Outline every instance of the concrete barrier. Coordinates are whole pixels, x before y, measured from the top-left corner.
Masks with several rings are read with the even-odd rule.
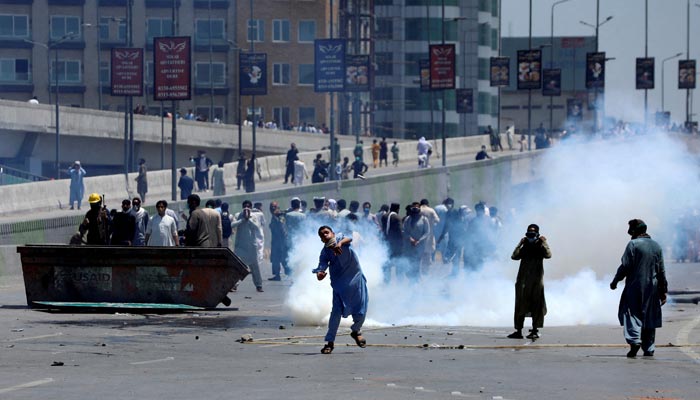
[[[33,210],[47,210],[64,209],[68,207],[69,191],[69,180],[55,180],[4,186],[0,188],[4,200],[0,206],[0,216],[6,216],[29,212]],[[84,178],[86,193],[83,201],[87,210],[87,195],[94,192],[105,195],[109,207],[115,207],[123,198],[137,196],[135,180],[137,173],[131,173],[126,180],[124,174]],[[453,138],[447,139],[448,161],[452,155],[476,154],[482,144],[488,144],[488,137],[480,136]],[[148,171],[149,191],[147,197],[151,199],[158,198],[170,198],[171,190],[171,170],[166,170]],[[286,155],[275,155],[258,159],[264,181],[284,179]],[[417,163],[416,142],[404,142],[399,144],[401,163]],[[313,160],[319,152],[326,161],[330,158],[330,150],[299,152],[299,158],[305,162],[309,175],[313,173]],[[225,164],[225,182],[228,188],[234,187],[236,183],[235,173],[237,162]],[[441,166],[440,142],[433,143],[433,156],[430,163],[434,166]],[[364,146],[364,162],[371,166],[372,161],[371,148]],[[341,157],[348,156],[353,160],[351,147],[341,149]],[[193,167],[188,166],[188,175],[194,177]]]

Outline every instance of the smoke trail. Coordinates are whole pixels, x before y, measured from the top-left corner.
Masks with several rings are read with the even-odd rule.
[[[699,196],[697,167],[682,143],[661,133],[620,140],[585,143],[562,143],[545,153],[535,168],[541,181],[524,194],[512,199],[498,199],[499,208],[514,207],[516,211],[504,227],[496,251],[496,257],[477,272],[462,273],[456,277],[448,276],[452,266],[434,265],[430,274],[415,282],[396,280],[384,285],[381,267],[388,254],[372,230],[360,230],[360,234],[365,240],[357,246],[360,262],[367,278],[370,299],[367,324],[428,325],[513,326],[514,284],[519,264],[509,257],[530,222],[539,224],[542,235],[547,237],[553,253],[552,260],[545,260],[545,292],[548,310],[544,325],[617,324],[617,305],[621,289],[612,292],[608,286],[629,238],[626,234],[628,219],[641,218],[647,222],[650,234],[663,245],[669,245],[671,226],[680,210],[689,208]],[[322,325],[327,319],[331,305],[331,290],[327,281],[318,282],[310,272],[316,265],[322,245],[313,225],[307,228],[290,256],[290,263],[296,268],[294,280],[286,304],[297,323]]]

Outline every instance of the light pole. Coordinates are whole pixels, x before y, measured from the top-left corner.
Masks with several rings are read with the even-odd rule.
[[[57,46],[62,43],[75,37],[78,34],[74,32],[69,32],[57,40],[46,43],[38,42],[27,39],[23,41],[44,47],[48,52],[53,48],[55,55],[55,59],[53,67],[54,83],[56,91],[55,98],[55,154],[55,173],[56,179],[60,179],[60,121],[59,98],[60,91],[59,87],[58,60],[59,50]]]
[[[666,58],[662,60],[661,78],[661,111],[665,113],[665,102],[664,104],[665,94],[664,84],[665,80],[665,63],[670,60],[680,57],[684,53],[680,52],[672,56]]]
[[[236,108],[237,108],[238,134],[238,152],[239,158],[242,154],[242,129],[241,106],[241,102],[240,87],[238,87],[236,98],[237,103]],[[240,73],[240,57],[241,51],[247,51],[246,49],[242,49],[235,41],[231,40],[227,40],[228,44],[232,47],[233,50],[236,50],[236,71],[237,77]],[[240,77],[239,77],[237,86],[240,86]]]
[[[550,38],[550,42],[552,46],[550,50],[550,63],[549,68],[552,69],[554,68],[553,61],[553,56],[555,47],[554,44],[554,12],[557,5],[571,1],[572,0],[560,0],[553,3],[551,7],[551,13]],[[550,96],[549,117],[549,129],[551,135],[553,131],[553,96]]]
[[[578,21],[584,25],[593,28],[595,31],[595,52],[598,53],[599,51],[599,28],[606,23],[613,19],[613,16],[609,16],[603,21],[599,23],[599,6],[600,4],[598,0],[596,8],[596,23],[595,25],[588,23],[584,21]],[[595,104],[594,111],[595,115],[594,122],[594,130],[597,131],[598,129],[598,125],[599,115],[598,111],[599,107],[598,102],[598,90],[597,86],[594,90],[594,98]]]

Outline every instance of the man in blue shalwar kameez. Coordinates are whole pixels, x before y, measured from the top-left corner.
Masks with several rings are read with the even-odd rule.
[[[611,289],[615,290],[619,281],[625,280],[625,287],[621,296],[618,315],[620,323],[624,328],[624,336],[630,347],[627,357],[634,358],[641,346],[645,356],[654,356],[655,329],[662,326],[662,313],[661,306],[665,304],[668,285],[666,278],[662,249],[646,232],[647,228],[646,224],[640,219],[629,220],[629,228],[628,233],[632,238],[626,247],[621,263],[613,280],[610,285]]]
[[[333,290],[333,303],[326,336],[327,343],[320,352],[324,354],[330,354],[334,347],[334,342],[341,318],[345,318],[351,315],[353,320],[351,336],[359,347],[365,348],[366,342],[360,331],[365,319],[368,301],[368,294],[365,279],[356,254],[350,246],[352,239],[344,236],[340,233],[335,234],[329,226],[323,226],[318,229],[318,234],[325,246],[321,252],[318,267],[311,272],[315,272],[319,281],[325,279],[326,269],[330,269],[331,286]]]

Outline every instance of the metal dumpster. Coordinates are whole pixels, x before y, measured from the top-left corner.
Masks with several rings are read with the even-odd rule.
[[[227,248],[172,247],[67,246],[63,245],[27,245],[16,248],[21,257],[27,301],[30,307],[39,307],[36,301],[66,302],[152,303],[181,304],[200,307],[215,308],[219,303],[230,304],[227,295],[237,282],[244,279],[250,271],[244,262]]]

